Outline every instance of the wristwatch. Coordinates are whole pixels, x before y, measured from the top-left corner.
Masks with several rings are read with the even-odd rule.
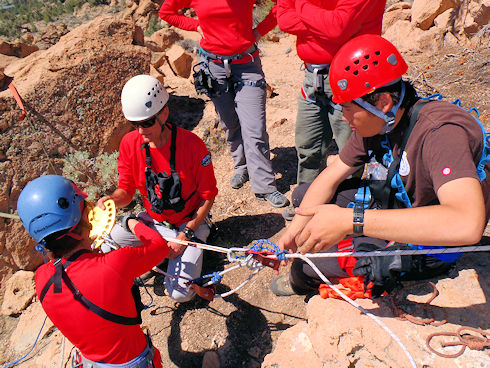
[[[353,233],[357,235],[363,235],[364,217],[364,207],[362,203],[355,203],[354,207],[353,218]]]
[[[189,228],[185,227],[182,231],[188,240],[190,240],[194,238],[195,236],[194,230],[193,230]]]

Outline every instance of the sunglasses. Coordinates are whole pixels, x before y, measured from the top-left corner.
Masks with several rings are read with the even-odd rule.
[[[130,122],[134,128],[140,128],[138,127],[145,128],[149,128],[153,126],[156,122],[156,116],[154,116],[154,117],[147,120],[141,122],[137,122],[131,121]]]

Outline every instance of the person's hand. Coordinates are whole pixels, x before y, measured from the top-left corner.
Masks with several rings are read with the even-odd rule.
[[[179,243],[172,242],[168,242],[168,244],[170,251],[168,255],[168,258],[172,259],[177,257],[181,255],[183,253],[187,246]],[[183,240],[188,240],[185,235],[184,233],[180,232],[176,238],[176,239]]]
[[[253,29],[253,31],[252,31],[256,41],[259,41],[262,36],[257,29]]]
[[[200,26],[198,26],[196,30],[201,36],[203,38],[205,38],[202,30]]]
[[[295,242],[298,248],[298,251],[302,253],[326,251],[332,246],[339,243],[343,239],[352,232],[352,222],[353,216],[352,209],[343,208],[333,204],[326,204],[308,208],[297,208],[295,214],[305,216],[313,216],[302,230],[295,238]]]
[[[97,206],[103,210],[105,210],[104,202],[110,199],[112,199],[112,196],[110,195],[106,195],[108,196],[105,196],[101,198],[97,201]]]
[[[289,250],[292,254],[297,251],[296,236],[299,235],[311,218],[311,216],[295,216],[293,220],[286,230],[286,232],[282,235],[277,244],[281,250]]]

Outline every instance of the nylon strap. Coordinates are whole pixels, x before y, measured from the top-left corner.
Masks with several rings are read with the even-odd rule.
[[[19,120],[24,120],[26,114],[26,110],[23,104],[22,98],[20,96],[16,88],[12,83],[9,84],[9,89],[10,89],[14,97],[14,98],[21,110],[21,114],[18,119]]]
[[[402,142],[400,146],[399,153],[396,158],[394,158],[388,169],[387,177],[383,189],[383,194],[381,199],[382,207],[387,206],[388,209],[393,202],[394,198],[395,192],[391,186],[391,182],[394,176],[398,171],[402,156],[406,145],[413,129],[418,119],[419,113],[422,107],[429,103],[425,101],[420,101],[415,105],[410,113],[409,118],[409,124],[403,136]]]
[[[74,298],[86,308],[100,317],[111,322],[124,325],[138,325],[142,322],[140,316],[133,317],[129,317],[117,315],[105,310],[88,300],[77,288],[73,283],[66,272],[66,268],[80,256],[85,253],[89,252],[87,249],[82,249],[70,256],[65,263],[61,263],[61,259],[57,259],[54,263],[56,267],[55,272],[48,281],[44,287],[40,295],[40,302],[42,303],[51,285],[54,284],[54,293],[62,293],[62,285],[61,280],[63,280],[68,288],[72,293]]]

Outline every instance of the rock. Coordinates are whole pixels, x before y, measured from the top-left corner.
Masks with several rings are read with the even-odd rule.
[[[56,368],[60,367],[60,361],[64,362],[63,367],[71,367],[71,356],[75,347],[58,331],[55,331],[50,337],[48,345],[39,353],[30,360],[22,362],[22,368],[37,368],[41,367],[46,368]],[[64,349],[64,354],[61,358],[61,354]],[[63,347],[63,342],[65,346]]]
[[[271,85],[267,84],[266,85],[266,90],[267,98],[271,98],[272,97],[274,93],[274,89]]]
[[[157,43],[153,41],[149,38],[145,37],[144,40],[144,46],[153,52],[157,52],[160,53],[164,51],[164,49]]]
[[[153,33],[150,37],[150,40],[156,44],[163,50],[165,50],[173,45],[184,38],[176,32],[173,28],[163,28]]]
[[[48,317],[43,325],[43,323],[46,316],[40,302],[37,302],[30,305],[21,315],[17,325],[9,340],[12,350],[18,354],[26,352],[31,348],[40,330],[41,330],[39,337],[41,339],[53,330],[54,326]]]
[[[439,50],[442,46],[443,32],[436,27],[432,27],[429,31],[423,31],[420,29],[415,27],[408,21],[401,20],[396,22],[384,32],[383,36],[395,45],[401,53],[412,53],[433,52]]]
[[[57,25],[53,24],[48,24],[44,31],[42,32],[40,36],[34,38],[34,43],[40,50],[47,49],[58,42],[60,38],[69,32],[68,28],[65,24],[61,24]]]
[[[454,47],[459,45],[459,41],[457,37],[450,32],[447,32],[444,36],[444,46],[450,47]]]
[[[392,26],[396,22],[399,20],[406,20],[410,21],[411,17],[411,3],[405,2],[399,2],[389,7],[385,12],[383,16],[383,25],[382,30],[386,30]]]
[[[164,79],[165,75],[156,68],[154,66],[150,65],[150,72],[149,74],[154,77],[158,80],[163,84],[164,84]]]
[[[454,23],[454,17],[456,12],[455,9],[451,8],[452,9],[447,9],[446,11],[439,15],[434,19],[434,25],[442,31],[444,32],[448,32],[452,30]]]
[[[145,40],[144,33],[142,28],[138,26],[135,26],[135,30],[133,34],[133,44],[141,46],[145,46]]]
[[[273,42],[278,42],[280,41],[280,37],[276,34],[268,33],[265,38],[266,38],[266,40]]]
[[[136,26],[132,20],[122,19],[118,16],[101,16],[88,23],[82,25],[60,38],[58,43],[46,50],[41,50],[9,64],[4,73],[14,77],[15,85],[23,99],[27,110],[26,120],[17,121],[19,110],[9,90],[0,93],[0,121],[6,121],[9,127],[0,137],[0,147],[9,147],[6,151],[7,161],[0,166],[0,201],[2,212],[14,213],[17,199],[22,188],[31,180],[43,174],[62,171],[63,163],[60,152],[88,151],[93,156],[117,150],[122,136],[131,129],[122,115],[120,104],[120,93],[125,82],[133,76],[149,72],[151,55],[148,49],[132,44]],[[33,270],[44,261],[34,248],[34,243],[22,227],[19,221],[2,221],[0,228],[0,238],[5,246],[0,254],[0,265],[4,265],[5,272],[0,271],[0,284],[3,276],[21,269]],[[46,149],[46,153],[39,154],[27,151],[33,141],[37,141]],[[82,188],[92,185],[89,181],[78,183]]]
[[[482,27],[487,26],[490,21],[490,0],[486,0],[478,1],[474,0],[469,3],[467,7],[461,7],[455,22],[455,30],[460,34],[465,34],[470,35],[479,31]]]
[[[344,301],[337,299],[325,299],[315,296],[309,300],[307,307],[307,322],[302,322],[284,331],[279,337],[274,351],[265,357],[262,368],[284,368],[302,367],[307,360],[309,368],[322,367],[377,367],[381,368],[410,366],[408,358],[401,348],[387,332],[372,319]],[[373,314],[397,336],[420,367],[443,368],[470,367],[482,367],[488,365],[488,352],[468,349],[459,358],[451,359],[440,357],[430,352],[425,343],[427,336],[435,332],[455,332],[460,326],[485,327],[488,320],[488,308],[487,301],[488,285],[486,281],[490,271],[486,266],[490,254],[465,254],[458,263],[459,276],[452,278],[443,278],[434,281],[439,293],[428,308],[437,321],[447,318],[448,323],[438,327],[427,325],[423,326],[394,318],[390,298],[386,297],[375,299],[357,299],[356,302],[363,308]],[[406,283],[409,287],[406,300],[414,304],[425,302],[432,293],[432,288],[417,282]],[[455,352],[460,348],[448,348],[446,352]],[[421,311],[418,317],[426,316]],[[473,268],[478,266],[478,272]]]
[[[29,32],[25,32],[21,37],[21,39],[26,41],[27,43],[32,44],[34,41],[34,37],[32,33]]]
[[[18,58],[23,58],[40,49],[39,48],[22,42],[11,43],[0,40],[0,54],[8,56],[14,56]]]
[[[432,26],[433,22],[436,17],[444,12],[448,9],[457,7],[457,3],[453,0],[433,0],[429,1],[423,0],[414,0],[412,7],[411,23],[415,26],[423,30],[428,30]]]
[[[19,60],[19,58],[15,56],[9,56],[1,54],[0,55],[0,70],[2,71],[9,65],[13,63],[18,60]]]
[[[18,271],[6,281],[6,289],[2,305],[2,315],[10,315],[22,312],[31,302],[35,295],[34,272],[24,271]]]
[[[153,53],[152,54],[151,64],[154,68],[158,68],[162,66],[166,61],[166,54],[163,52],[155,52]]]
[[[187,78],[189,77],[191,72],[192,64],[193,59],[191,55],[186,52],[181,46],[177,45],[173,45],[167,52],[168,60],[173,69],[180,77]]]

